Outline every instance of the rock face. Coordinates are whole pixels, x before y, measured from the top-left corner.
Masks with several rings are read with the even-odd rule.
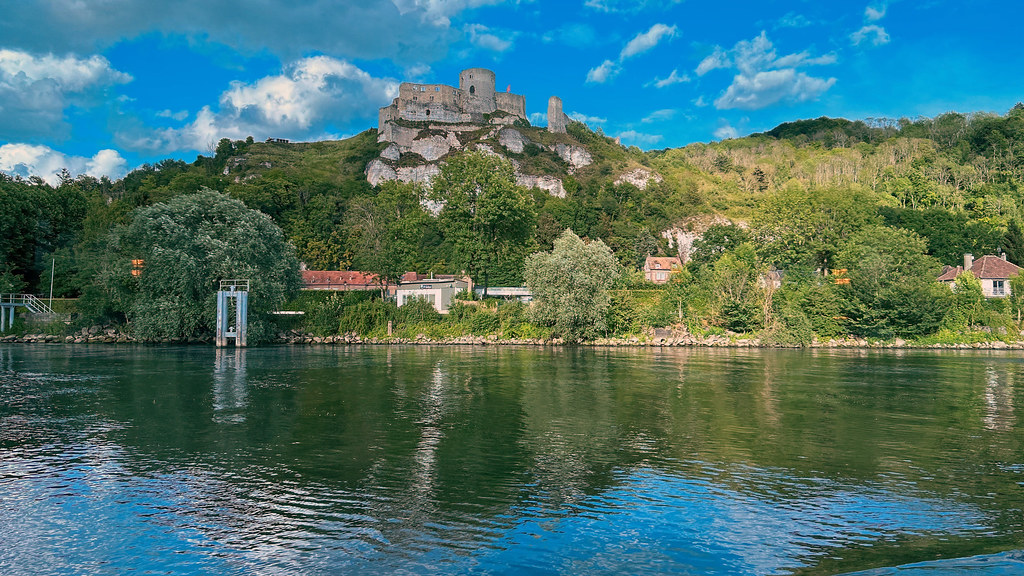
[[[631,184],[642,190],[646,188],[651,182],[659,183],[663,181],[663,177],[659,174],[645,168],[637,168],[619,176],[614,182],[615,186],[625,183]]]
[[[498,133],[499,144],[514,153],[518,154],[522,153],[526,145],[529,141],[518,131],[512,128],[504,128]]]
[[[685,228],[676,227],[667,229],[661,232],[661,236],[667,240],[670,248],[676,248],[680,258],[684,263],[689,260],[694,242],[702,238],[707,229],[713,225],[727,225],[731,223],[727,218],[718,215],[707,217],[700,217],[690,220]]]
[[[376,186],[385,181],[398,179],[397,171],[392,167],[379,158],[375,158],[367,164],[366,171],[367,180],[371,186]]]
[[[570,167],[570,173],[574,173],[579,169],[593,163],[592,157],[586,149],[580,146],[572,146],[559,143],[554,146],[554,150]]]
[[[548,123],[547,130],[552,133],[566,133],[566,129],[569,121],[568,117],[563,113],[562,102],[560,98],[556,96],[550,96],[548,103],[547,117]]]
[[[418,154],[428,161],[435,161],[445,156],[451,151],[452,147],[450,140],[447,136],[435,135],[424,138],[419,138],[414,140],[411,145],[409,151]],[[455,134],[452,134],[453,139]]]
[[[380,157],[384,159],[390,160],[396,162],[400,159],[401,150],[397,144],[392,143],[383,151],[381,153]]]
[[[546,191],[553,196],[564,198],[566,194],[562,181],[556,177],[550,176],[541,176],[527,175],[516,173],[516,183],[521,186],[528,188],[538,188]]]
[[[424,164],[424,165],[404,167],[397,168],[397,179],[403,182],[414,182],[429,187],[431,179],[440,173],[440,168],[435,164]]]

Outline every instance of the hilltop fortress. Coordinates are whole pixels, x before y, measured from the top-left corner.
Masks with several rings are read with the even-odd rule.
[[[501,112],[507,117],[526,119],[524,96],[507,92],[496,92],[495,75],[493,71],[481,68],[469,68],[459,74],[459,88],[440,84],[423,84],[404,82],[400,85],[398,96],[391,105],[381,108],[379,112],[379,126],[382,130],[386,123],[399,118],[411,121],[429,121],[449,123],[485,123],[485,116]]]
[[[565,196],[562,179],[552,174],[531,174],[520,161],[524,151],[533,150],[564,162],[566,174],[571,174],[594,162],[588,150],[566,132],[570,120],[563,111],[561,98],[550,96],[547,108],[547,137],[543,137],[530,127],[527,117],[525,97],[511,92],[511,87],[505,92],[497,92],[495,72],[482,68],[469,68],[460,72],[458,86],[404,82],[400,85],[398,97],[389,105],[378,109],[378,142],[389,144],[366,167],[367,180],[373,185],[389,180],[420,183],[429,186],[432,178],[440,172],[440,163],[450,154],[464,150],[473,150],[507,157],[512,162],[518,183],[523,186],[541,188],[556,196]]]

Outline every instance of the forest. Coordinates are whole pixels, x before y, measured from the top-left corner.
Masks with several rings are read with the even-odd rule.
[[[576,329],[540,312],[476,304],[434,323],[449,331],[523,332],[588,340],[603,335],[641,334],[652,327],[681,326],[693,333],[759,334],[763,340],[789,345],[844,336],[959,340],[1018,339],[1024,283],[1006,299],[983,299],[977,280],[962,274],[952,289],[935,281],[943,266],[961,263],[964,255],[1006,254],[1008,261],[1024,265],[1024,104],[1003,113],[947,113],[934,118],[850,120],[823,118],[793,122],[743,138],[644,152],[574,122],[567,136],[589,150],[595,163],[572,174],[559,158],[536,144],[507,157],[537,172],[558,175],[567,189],[564,199],[516,185],[508,159],[468,152],[449,157],[431,189],[394,182],[371,188],[364,176],[365,166],[383,149],[372,129],[346,140],[295,144],[222,140],[209,156],[144,165],[117,181],[62,173],[58,185],[0,175],[0,292],[48,292],[52,265],[55,297],[78,298],[78,323],[126,322],[130,308],[109,288],[117,274],[129,274],[123,239],[143,211],[201,191],[214,191],[264,214],[281,229],[296,259],[312,269],[369,271],[391,281],[406,271],[470,274],[477,284],[494,286],[550,283],[535,255],[553,255],[573,237],[607,250],[613,271],[599,287],[607,292],[601,316]],[[325,333],[342,333],[355,308],[383,307],[362,297],[310,298],[309,327]],[[666,285],[647,284],[639,270],[647,255],[675,255],[677,231],[695,237],[685,268]],[[663,177],[642,189],[616,178],[630,167],[642,167]],[[543,144],[542,129],[522,128],[527,138]],[[354,331],[381,331],[381,323],[363,322]],[[376,318],[396,320],[397,311],[378,311]]]

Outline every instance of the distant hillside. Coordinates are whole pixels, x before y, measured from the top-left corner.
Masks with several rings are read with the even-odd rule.
[[[544,249],[567,226],[582,236],[603,239],[626,265],[636,266],[646,253],[685,253],[710,224],[731,221],[755,226],[766,201],[785,190],[801,189],[810,195],[852,190],[864,196],[875,219],[923,234],[934,256],[951,265],[963,250],[995,251],[1009,222],[1024,217],[1024,106],[1018,105],[1006,114],[945,114],[932,119],[855,121],[825,118],[784,123],[768,132],[731,140],[646,152],[622,145],[580,123],[571,124],[566,134],[554,134],[521,122],[458,135],[458,145],[443,153],[434,163],[468,149],[484,149],[511,159],[526,184],[557,180],[560,187],[533,190],[537,215],[536,248]],[[424,156],[402,152],[394,156],[373,128],[345,140],[310,143],[272,143],[222,140],[212,156],[201,156],[191,163],[171,159],[141,168],[114,182],[82,176],[55,187],[4,178],[0,184],[6,203],[0,202],[6,221],[28,222],[0,243],[8,273],[28,281],[33,289],[51,253],[84,255],[133,209],[205,187],[221,190],[274,217],[296,245],[301,259],[313,268],[361,268],[366,262],[354,220],[355,208],[375,201],[380,191],[367,181],[368,166],[379,161],[392,170],[423,165]],[[429,221],[421,227],[418,248],[402,262],[420,271],[446,271],[445,232]],[[450,136],[444,128],[410,125],[416,140]],[[69,281],[63,292],[73,295],[80,285]],[[75,269],[87,274],[86,264],[68,264]],[[958,238],[940,231],[956,227]]]

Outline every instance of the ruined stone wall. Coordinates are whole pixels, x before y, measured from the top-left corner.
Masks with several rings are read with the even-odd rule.
[[[521,95],[509,93],[496,93],[496,106],[497,110],[504,111],[520,118],[526,118],[525,107],[525,97]]]
[[[415,121],[460,122],[467,121],[461,111],[461,95],[458,90],[452,87],[438,84],[427,84],[401,83],[400,88],[400,94],[397,100],[399,116],[405,119]]]
[[[459,88],[463,95],[462,108],[465,112],[480,114],[487,114],[492,113],[496,110],[495,91],[495,75],[493,71],[481,68],[469,68],[461,72]]]
[[[562,107],[562,101],[558,96],[553,96],[549,98],[547,116],[548,125],[547,130],[553,133],[565,133],[568,123],[568,118],[564,113]]]
[[[385,130],[385,125],[399,116],[399,112],[397,104],[398,100],[396,99],[390,106],[386,106],[379,109],[378,126],[378,132],[380,133]]]

